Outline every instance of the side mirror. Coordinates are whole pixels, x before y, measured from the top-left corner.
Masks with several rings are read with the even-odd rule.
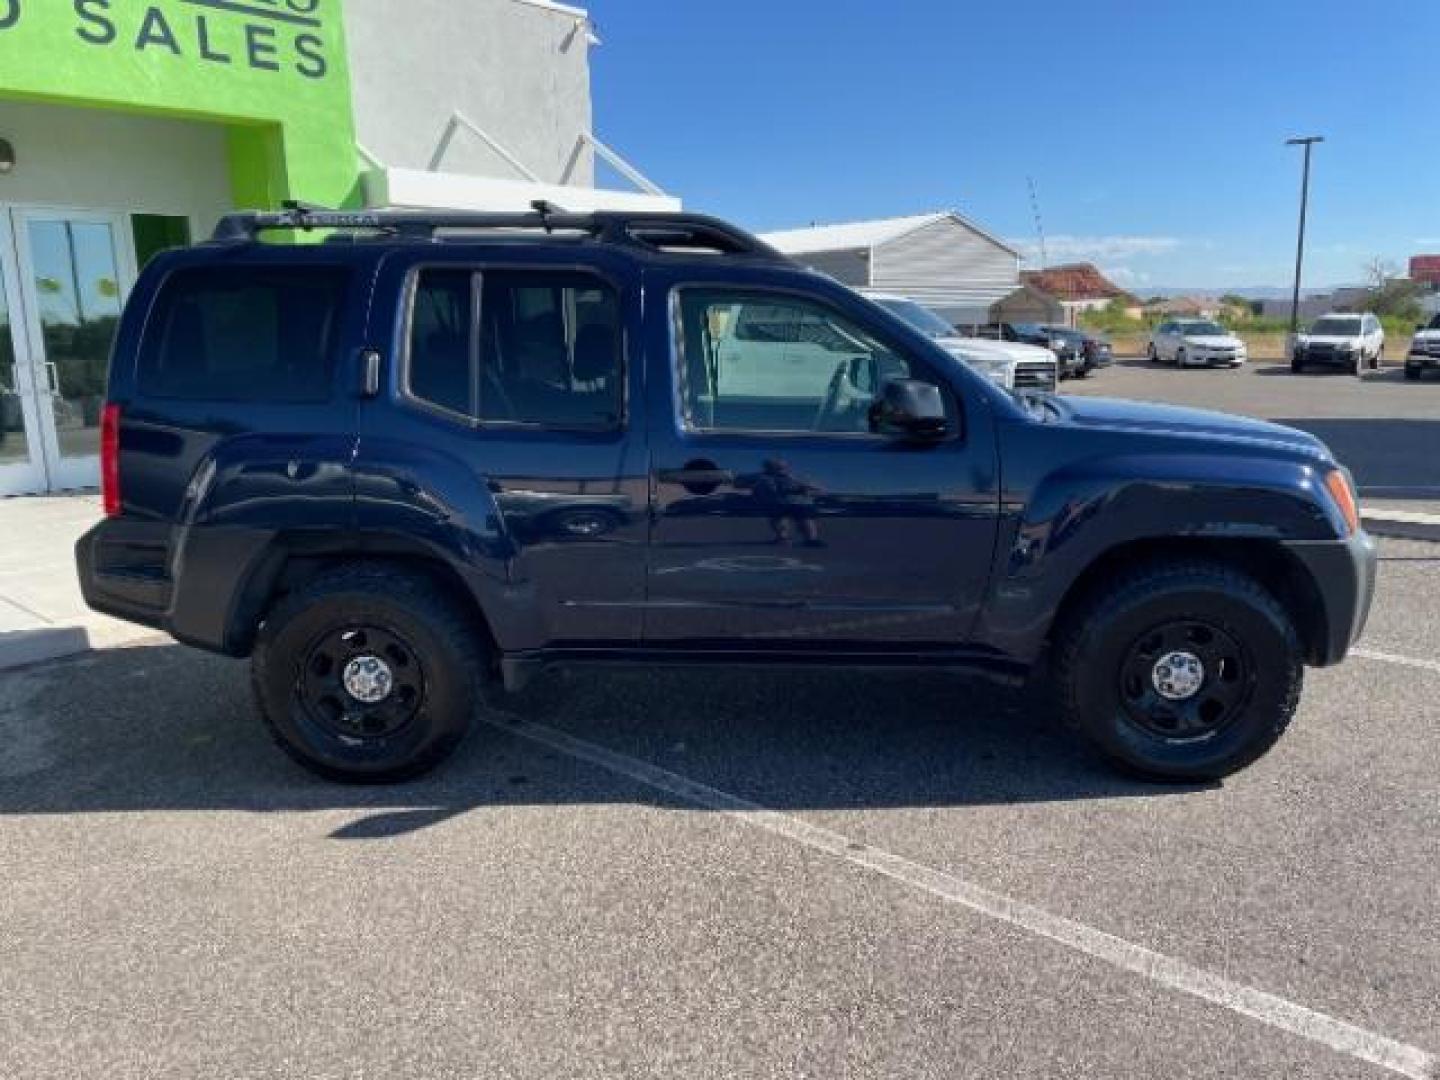
[[[939,388],[927,382],[913,379],[891,379],[884,384],[880,396],[870,409],[870,427],[876,433],[917,441],[933,441],[944,437],[948,433],[949,424],[945,409],[943,396]]]

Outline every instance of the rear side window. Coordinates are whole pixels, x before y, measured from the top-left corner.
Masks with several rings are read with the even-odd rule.
[[[323,401],[329,397],[349,272],[341,267],[196,267],[175,272],[164,283],[147,327],[139,361],[138,384],[144,395],[158,398],[296,403]]]
[[[420,270],[415,284],[409,328],[406,388],[411,397],[474,421],[491,424],[518,423],[558,429],[612,429],[620,425],[623,412],[623,341],[618,293],[602,279],[580,271],[479,271],[435,268]]]

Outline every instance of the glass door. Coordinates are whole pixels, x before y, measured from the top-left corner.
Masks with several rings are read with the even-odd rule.
[[[20,277],[10,215],[0,208],[0,497],[42,491],[46,488],[43,445],[33,368],[27,348],[27,337],[20,300]]]
[[[96,486],[98,482],[99,427],[106,386],[109,353],[125,297],[135,276],[133,246],[124,214],[25,208],[10,213],[28,344],[30,390],[36,416],[30,441],[32,452],[38,435],[45,473],[45,487],[56,490]]]

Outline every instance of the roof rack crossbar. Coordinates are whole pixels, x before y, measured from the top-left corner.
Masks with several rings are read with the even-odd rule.
[[[656,250],[677,249],[713,249],[726,254],[754,256],[777,261],[788,261],[786,257],[752,234],[716,217],[682,212],[650,211],[570,212],[540,201],[530,212],[502,212],[433,210],[332,210],[288,201],[282,211],[242,211],[222,217],[212,237],[216,243],[256,242],[264,232],[365,231],[417,239],[434,239],[438,232],[468,230],[578,232],[604,242]]]

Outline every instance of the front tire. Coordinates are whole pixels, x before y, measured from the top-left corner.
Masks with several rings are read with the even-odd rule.
[[[1254,579],[1221,563],[1180,561],[1143,567],[1094,595],[1067,619],[1058,643],[1056,681],[1063,716],[1122,770],[1150,779],[1181,782],[1214,781],[1239,771],[1263,755],[1281,736],[1295,713],[1303,678],[1303,654],[1296,631],[1280,602]]]
[[[1186,365],[1186,354],[1184,348],[1178,350],[1175,354],[1174,362],[1177,369],[1183,369]]]
[[[358,564],[327,573],[281,600],[262,625],[252,662],[252,687],[265,724],[280,747],[300,765],[329,780],[351,783],[388,783],[411,779],[432,769],[452,753],[468,731],[477,704],[487,648],[470,615],[427,578],[377,564]]]

